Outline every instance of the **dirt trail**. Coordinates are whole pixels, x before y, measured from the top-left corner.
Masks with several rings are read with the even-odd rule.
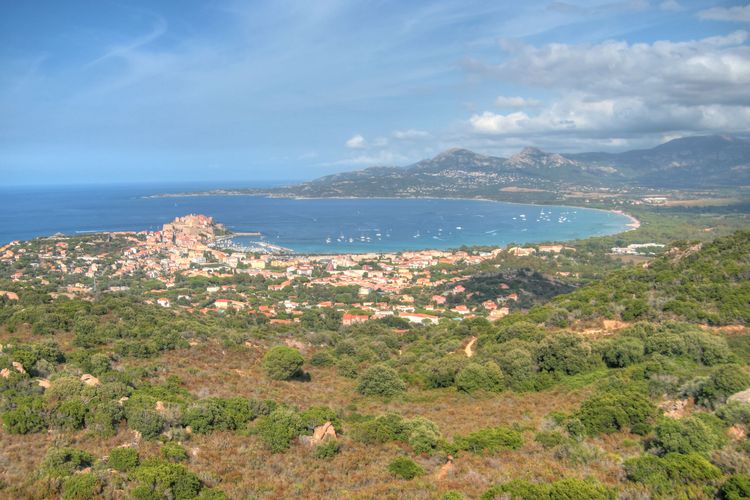
[[[465,352],[467,357],[471,358],[474,354],[474,346],[477,340],[477,337],[471,337],[470,341],[469,342],[464,349],[464,353]]]

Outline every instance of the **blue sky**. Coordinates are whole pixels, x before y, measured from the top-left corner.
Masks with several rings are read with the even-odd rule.
[[[577,1],[367,1],[339,0],[246,2],[71,0],[0,2],[0,173],[5,184],[106,182],[223,181],[266,179],[302,179],[371,165],[404,165],[457,146],[504,157],[529,144],[553,151],[619,150],[653,146],[670,138],[707,133],[743,133],[750,130],[750,7],[747,3],[674,0]]]

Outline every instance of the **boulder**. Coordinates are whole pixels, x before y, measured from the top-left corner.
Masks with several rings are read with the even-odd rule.
[[[730,396],[729,395],[728,401],[735,401],[743,403],[750,403],[750,388],[745,390],[741,391]]]
[[[329,439],[337,440],[337,435],[331,422],[325,422],[324,424],[315,428],[312,436],[301,436],[299,439],[300,442],[310,447],[314,447]]]
[[[747,432],[745,428],[739,424],[735,424],[727,430],[727,434],[729,438],[735,441],[744,441],[747,437]]]
[[[85,374],[81,376],[80,380],[85,384],[89,386],[96,386],[100,385],[100,381],[97,378],[90,374]]]
[[[163,402],[161,401],[157,401],[155,405],[155,410],[160,413],[162,413],[166,411],[166,408]]]
[[[688,414],[691,403],[690,399],[680,399],[676,400],[667,400],[658,405],[664,412],[664,416],[673,419],[680,419]]]
[[[20,373],[25,374],[27,373],[23,366],[20,362],[14,361],[11,363],[14,369]]]
[[[436,480],[442,480],[448,475],[453,472],[455,466],[453,462],[453,458],[452,455],[448,455],[446,463],[441,466],[438,470],[436,474]]]
[[[38,386],[44,388],[44,389],[48,389],[51,385],[50,381],[47,379],[37,379]]]
[[[9,369],[7,368],[2,368],[4,369],[0,370],[0,377],[7,379],[9,378],[11,373]]]

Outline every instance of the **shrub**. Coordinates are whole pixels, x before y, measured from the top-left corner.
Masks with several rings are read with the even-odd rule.
[[[94,457],[90,453],[74,448],[64,447],[52,449],[48,452],[40,468],[43,475],[54,477],[64,477],[72,475],[76,471],[91,466],[94,462]]]
[[[305,428],[311,430],[327,422],[331,422],[337,432],[341,432],[342,428],[341,421],[335,411],[328,407],[324,406],[311,406],[304,411],[300,413],[300,417]]]
[[[679,420],[665,418],[658,423],[655,430],[657,435],[652,444],[667,453],[672,452],[684,454],[694,452],[708,452],[722,445],[724,441],[724,437],[699,418],[693,417],[689,417]]]
[[[622,337],[610,343],[605,349],[603,353],[603,358],[608,367],[621,368],[640,362],[643,358],[644,354],[644,343],[635,338]]]
[[[2,414],[3,426],[8,433],[15,434],[24,434],[42,431],[47,428],[45,417],[44,400],[39,397],[25,397],[14,400],[15,408]]]
[[[750,424],[750,404],[744,402],[734,401],[730,401],[718,408],[715,412],[717,416],[730,425],[737,424],[742,424],[746,425]]]
[[[314,451],[314,457],[318,459],[328,459],[332,458],[339,453],[340,449],[340,445],[337,441],[329,440],[317,446]]]
[[[275,380],[288,380],[300,375],[304,360],[298,350],[285,346],[275,346],[268,350],[264,356],[262,362],[263,367],[269,377]]]
[[[323,350],[315,353],[311,356],[310,360],[310,364],[314,366],[332,366],[335,362],[334,358],[330,351]]]
[[[186,449],[182,446],[177,443],[171,442],[167,442],[162,446],[161,451],[162,457],[168,461],[175,463],[184,461],[188,459],[188,454]]]
[[[505,427],[494,427],[481,429],[464,436],[458,436],[454,439],[454,443],[457,449],[478,453],[486,451],[491,453],[502,450],[515,450],[520,448],[523,444],[523,438],[519,431]]]
[[[135,448],[123,447],[111,449],[107,462],[110,467],[121,472],[127,472],[138,466],[139,462],[139,457],[138,452]]]
[[[64,401],[57,406],[52,412],[50,416],[50,423],[55,427],[65,430],[74,430],[82,428],[84,425],[87,408],[85,404],[80,399],[76,398]]]
[[[540,431],[535,436],[535,442],[539,443],[543,448],[548,449],[553,448],[564,443],[568,441],[568,440],[565,436],[558,432],[552,431]]]
[[[457,374],[455,383],[458,390],[470,393],[479,390],[484,390],[492,392],[500,392],[503,388],[504,376],[499,367],[493,362],[489,362],[483,365],[473,362],[467,365]]]
[[[646,484],[652,487],[658,492],[667,492],[677,484],[685,484],[694,482],[703,483],[715,480],[721,476],[720,470],[700,454],[692,454],[684,455],[671,453],[661,457],[646,455],[626,460],[624,464],[626,475],[629,480]]]
[[[406,436],[406,425],[401,416],[394,413],[390,413],[369,419],[354,425],[352,432],[352,438],[366,444],[383,443],[396,440],[404,440]]]
[[[388,467],[389,472],[395,476],[406,480],[410,480],[425,473],[424,469],[408,457],[398,457],[391,462]]]
[[[530,390],[535,389],[535,381],[537,373],[537,366],[533,356],[527,349],[518,347],[507,350],[501,351],[496,357],[503,374],[507,377],[509,385],[516,390]]]
[[[100,436],[108,437],[114,435],[116,430],[115,428],[118,422],[122,420],[124,416],[124,409],[115,401],[110,401],[92,408],[86,413],[85,424],[88,430]]]
[[[546,338],[542,343],[537,353],[537,359],[540,369],[550,372],[564,373],[570,375],[581,373],[589,369],[592,364],[589,347],[585,345],[579,336],[571,333],[561,333],[552,335]]]
[[[195,432],[204,433],[214,430],[235,430],[243,426],[256,415],[247,399],[239,397],[226,399],[218,398],[208,398],[200,400],[190,405],[185,412],[182,419],[185,425],[189,425]]]
[[[746,474],[734,474],[723,484],[720,490],[720,497],[726,500],[736,500],[750,498],[750,476]]]
[[[128,427],[141,433],[142,436],[147,439],[152,439],[158,436],[164,428],[165,424],[163,417],[153,408],[145,406],[144,402],[130,402],[134,400],[126,401],[125,411]]]
[[[557,500],[605,500],[610,499],[611,495],[608,489],[602,485],[595,482],[573,478],[566,478],[552,483],[550,490],[550,498]]]
[[[449,356],[432,361],[427,367],[425,371],[425,377],[427,388],[435,388],[450,387],[454,385],[457,375],[464,365],[466,364],[464,360],[456,356]]]
[[[656,414],[656,408],[644,395],[631,391],[611,391],[593,395],[583,402],[577,415],[589,435],[596,435],[602,433],[610,433],[628,429],[632,432],[642,434],[648,431],[652,421]]]
[[[304,423],[297,412],[288,408],[278,408],[272,412],[267,416],[258,418],[257,431],[264,444],[273,452],[280,452],[288,449],[293,439],[297,437],[305,430]]]
[[[137,481],[137,485],[131,492],[133,497],[137,499],[171,498],[180,499],[193,498],[197,496],[201,488],[201,483],[198,477],[182,465],[152,460],[141,465],[133,471],[133,478]]]
[[[83,473],[74,475],[66,478],[63,484],[63,492],[62,496],[63,500],[87,500],[95,498],[100,488],[99,482],[96,476],[91,473]]]
[[[437,445],[440,438],[440,433],[436,424],[425,418],[419,416],[406,422],[405,428],[405,432],[408,444],[411,446],[415,453],[427,453],[432,451]]]
[[[726,401],[727,397],[737,392],[744,390],[750,386],[750,375],[747,374],[742,367],[735,365],[728,365],[716,369],[706,381],[701,386],[696,394],[696,398],[701,404],[712,407],[719,403]]]
[[[387,396],[392,396],[405,391],[406,385],[395,370],[385,365],[376,365],[369,368],[361,375],[356,389],[359,393],[364,395]]]
[[[481,500],[487,500],[504,499],[509,498],[513,500],[517,499],[524,500],[550,500],[550,485],[543,483],[534,483],[524,480],[517,479],[498,485],[492,487],[481,495]]]

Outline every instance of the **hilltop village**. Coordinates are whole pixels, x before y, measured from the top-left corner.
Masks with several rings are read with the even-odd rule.
[[[314,308],[333,308],[341,311],[343,325],[395,316],[411,323],[437,323],[441,317],[460,318],[483,316],[495,321],[508,314],[529,292],[518,284],[499,282],[494,285],[495,291],[482,300],[462,285],[467,276],[484,266],[486,271],[501,268],[502,258],[538,255],[545,260],[576,252],[573,248],[556,245],[498,248],[482,251],[453,251],[427,250],[396,253],[378,253],[330,255],[281,255],[244,252],[215,246],[217,239],[228,234],[227,229],[206,215],[186,215],[164,225],[161,231],[104,233],[83,237],[58,236],[25,242],[13,242],[0,248],[0,262],[19,270],[10,273],[12,281],[57,287],[53,294],[84,298],[103,293],[127,292],[132,284],[144,279],[152,285],[148,300],[166,308],[182,308],[207,314],[232,310],[261,315],[274,323],[297,323],[304,310]],[[203,279],[207,286],[185,293],[179,281]],[[556,271],[556,278],[575,278],[570,272]]]

